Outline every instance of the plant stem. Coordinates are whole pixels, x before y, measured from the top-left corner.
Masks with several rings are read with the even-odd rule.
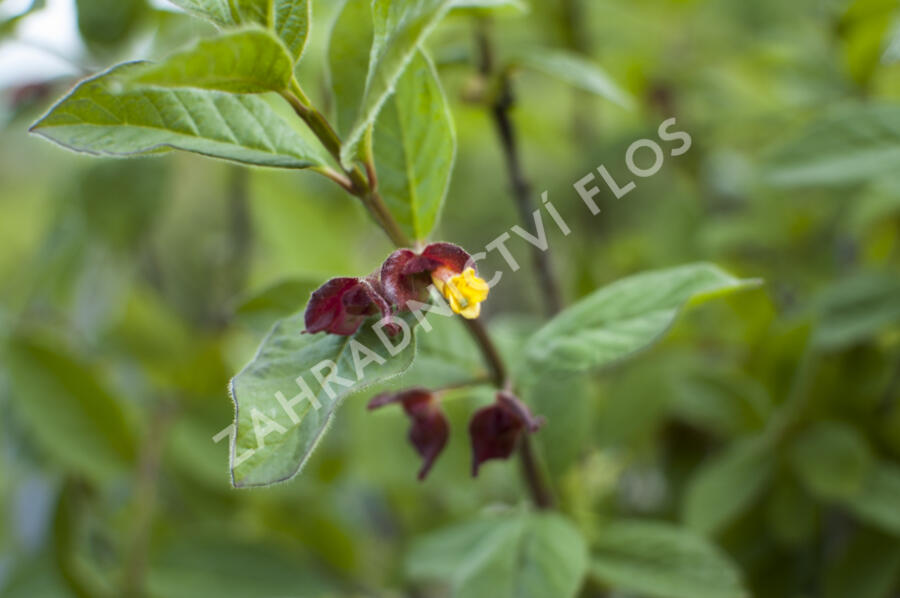
[[[495,73],[494,53],[488,33],[483,25],[478,32],[478,44],[480,52],[480,73],[489,80],[496,76],[498,88],[490,107],[492,117],[503,152],[512,195],[519,219],[523,226],[528,227],[533,220],[533,213],[538,209],[532,197],[532,190],[522,168],[516,130],[509,113],[514,103],[513,88],[507,71]],[[562,306],[561,295],[549,251],[532,246],[532,260],[538,279],[538,283],[546,315],[552,316],[559,312]]]
[[[534,454],[530,438],[526,433],[521,439],[519,449],[520,463],[524,478],[534,503],[539,509],[552,509],[555,505],[551,494],[546,484]]]
[[[492,383],[498,388],[502,388],[506,386],[508,381],[506,367],[500,354],[487,331],[479,319],[472,320],[462,319],[479,348],[489,369]]]
[[[346,178],[349,182],[349,188],[342,178],[334,176],[335,172],[330,169],[319,171],[333,180],[350,193],[359,198],[375,220],[389,237],[393,243],[399,247],[409,247],[411,242],[390,214],[380,195],[357,164],[347,168],[343,167],[341,156],[342,143],[337,133],[321,112],[311,106],[306,96],[295,80],[291,83],[291,91],[281,93],[297,114],[307,125],[342,169]]]

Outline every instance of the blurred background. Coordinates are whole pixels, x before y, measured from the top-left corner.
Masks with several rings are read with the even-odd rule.
[[[550,381],[528,401],[549,423],[535,438],[562,508],[590,536],[606,520],[633,515],[682,523],[714,539],[738,564],[751,595],[765,597],[900,597],[900,8],[894,0],[559,0],[530,0],[530,14],[497,18],[489,25],[498,54],[536,47],[563,49],[590,57],[637,100],[630,111],[535,72],[516,73],[513,119],[519,131],[525,171],[537,195],[545,189],[574,232],[566,238],[550,227],[551,251],[567,303],[630,273],[700,260],[716,262],[739,276],[764,278],[765,287],[689,311],[660,346],[575,388]],[[349,398],[326,439],[300,477],[271,489],[238,492],[229,486],[227,441],[212,441],[233,419],[226,387],[276,319],[303,308],[310,290],[331,276],[360,275],[373,270],[392,248],[357,205],[334,185],[311,173],[249,169],[185,154],[110,161],[72,154],[28,134],[26,128],[79,78],[121,60],[162,56],[212,30],[161,0],[0,0],[0,596],[6,598],[125,596],[183,597],[432,596],[404,577],[404,553],[413,537],[495,505],[525,501],[515,463],[492,462],[471,480],[465,419],[490,391],[457,391],[446,399],[454,435],[427,482],[415,481],[418,459],[406,440],[407,423],[399,409],[368,414],[363,396]],[[517,222],[502,155],[480,92],[473,18],[449,18],[429,40],[456,118],[460,150],[437,238],[477,250]],[[591,217],[571,185],[601,164],[626,181],[625,150],[673,115],[694,145],[619,201],[606,191],[597,198],[602,213]],[[509,242],[524,270],[506,276],[485,307],[489,324],[509,352],[541,322],[541,307],[525,242]],[[318,25],[299,70],[306,91],[327,106],[323,50],[335,6],[320,0],[313,7]],[[449,367],[477,369],[477,351],[448,328],[425,350],[428,357]],[[590,589],[588,596],[637,596],[626,591]]]

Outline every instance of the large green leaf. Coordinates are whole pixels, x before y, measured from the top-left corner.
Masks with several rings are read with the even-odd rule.
[[[440,581],[449,584],[455,598],[565,598],[575,596],[587,567],[587,547],[579,531],[567,520],[558,514],[540,513],[509,513],[469,522],[436,532],[414,542],[407,556],[407,572],[412,579]]]
[[[435,226],[448,189],[455,156],[456,142],[451,113],[433,65],[424,52],[419,51],[398,81],[394,95],[387,101],[378,118],[374,136],[374,154],[379,180],[379,189],[390,211],[408,236],[416,240],[425,239]]]
[[[262,344],[253,360],[231,380],[230,391],[235,404],[235,435],[232,442],[231,465],[233,483],[237,487],[265,485],[289,479],[300,470],[317,445],[344,397],[368,386],[403,373],[412,365],[416,350],[414,334],[410,328],[408,340],[393,357],[370,324],[364,325],[351,337],[327,334],[305,334],[304,314],[300,312],[277,323]],[[303,387],[296,381],[300,376],[304,380],[314,400],[308,395],[301,397]],[[283,407],[279,397],[292,404],[290,410]],[[350,382],[349,386],[341,385],[341,381]],[[400,344],[400,338],[390,341]]]
[[[335,20],[328,43],[328,65],[335,110],[334,123],[342,135],[348,133],[355,121],[365,89],[365,84],[373,37],[372,23],[371,0],[346,0],[341,11]]]
[[[782,144],[767,157],[765,171],[767,179],[772,184],[786,186],[841,184],[866,181],[872,177],[894,173],[900,165],[900,107],[893,104],[849,104],[829,111],[809,124],[790,140]]]
[[[617,521],[602,529],[592,554],[592,574],[615,589],[655,598],[737,598],[749,595],[742,587],[739,570],[724,552],[705,539],[689,531],[667,523],[644,521]]]
[[[28,429],[30,435],[46,453],[65,466],[85,475],[102,480],[125,473],[132,467],[137,451],[132,423],[127,417],[122,403],[106,386],[93,367],[57,346],[42,339],[18,337],[13,339],[8,348],[6,364],[10,372],[14,410]]]
[[[524,376],[536,376],[550,372],[577,372],[608,365],[628,357],[656,342],[674,321],[679,312],[685,305],[756,285],[758,281],[737,279],[712,264],[699,263],[670,269],[639,274],[618,281],[595,292],[563,311],[537,331],[527,342],[520,370]]]
[[[789,450],[790,461],[797,475],[811,492],[825,499],[845,499],[853,497],[860,492],[869,472],[873,459],[871,450],[865,438],[853,428],[842,422],[822,421],[814,424],[793,440]]]
[[[900,468],[895,463],[883,462],[874,466],[865,481],[861,490],[848,503],[850,508],[858,517],[883,530],[896,536],[900,536],[900,479]]]
[[[624,90],[598,65],[580,55],[562,50],[548,50],[543,48],[519,53],[515,57],[516,62],[521,65],[535,70],[549,76],[557,78],[573,86],[605,98],[625,108],[631,108],[634,104],[633,98]]]
[[[453,4],[453,0],[373,0],[372,7],[374,35],[365,87],[354,123],[350,128],[341,153],[341,160],[346,164],[351,163],[357,155],[364,133],[374,121],[404,70],[412,59],[419,45],[433,29]]]
[[[30,130],[69,149],[100,155],[127,156],[179,149],[243,163],[275,167],[304,168],[328,164],[325,151],[309,131],[292,128],[263,98],[207,90],[125,89],[125,80],[144,66],[138,62],[116,67],[82,82],[48,111]]]
[[[731,521],[753,503],[771,478],[774,454],[771,444],[766,437],[761,436],[739,441],[701,466],[687,485],[682,506],[682,518],[688,527],[704,534],[713,534]]]
[[[258,28],[226,34],[200,42],[191,49],[172,55],[159,64],[153,64],[136,70],[129,83],[171,88],[186,87],[241,93],[255,93],[286,90],[290,85],[293,69],[291,59],[282,43],[270,32]]]
[[[192,13],[207,19],[223,27],[230,27],[248,24],[259,24],[275,32],[288,48],[292,57],[296,61],[302,54],[307,41],[311,20],[311,2],[307,0],[170,0],[175,4]]]

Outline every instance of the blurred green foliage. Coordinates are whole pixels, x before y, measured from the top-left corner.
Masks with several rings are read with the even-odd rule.
[[[534,439],[567,521],[527,514],[515,463],[492,463],[470,480],[466,417],[491,397],[485,389],[451,391],[444,402],[453,426],[450,443],[426,483],[416,483],[417,458],[406,442],[407,423],[399,412],[367,413],[364,396],[352,396],[301,477],[264,491],[237,491],[230,486],[227,442],[212,441],[234,418],[225,388],[275,320],[302,308],[310,290],[330,276],[369,273],[392,248],[358,205],[326,180],[308,173],[243,168],[184,154],[102,161],[60,151],[25,132],[48,105],[48,95],[1,90],[0,175],[0,597],[147,596],[153,597],[442,595],[430,577],[453,578],[461,595],[510,595],[497,571],[561,570],[582,560],[581,536],[592,545],[584,596],[706,596],[813,597],[892,598],[900,593],[900,281],[900,10],[889,0],[607,0],[531,0],[529,13],[499,16],[489,25],[499,54],[514,60],[540,47],[588,56],[636,100],[631,111],[540,72],[516,69],[514,120],[519,129],[527,175],[538,192],[546,190],[574,232],[566,238],[549,228],[552,254],[569,303],[626,274],[699,260],[715,262],[742,276],[764,278],[766,286],[683,314],[664,342],[631,361],[578,382],[547,377],[524,397],[549,423]],[[477,68],[473,14],[462,11],[441,24],[428,43],[454,114],[459,150],[438,236],[475,251],[517,222],[487,108],[476,101],[487,90]],[[84,65],[126,59],[139,44],[156,58],[212,30],[195,19],[140,2],[78,0],[78,28],[85,40]],[[694,145],[623,199],[599,195],[600,214],[591,217],[571,185],[601,164],[626,181],[625,149],[673,115]],[[485,305],[487,321],[508,356],[540,325],[540,305],[524,242],[509,243],[524,269],[505,278]],[[426,335],[425,366],[405,374],[404,383],[483,376],[475,349],[457,329]],[[299,70],[304,81],[323,82],[327,27],[314,28]],[[313,8],[316,23],[331,23],[336,7],[319,0]],[[499,545],[538,547],[512,563]],[[548,589],[527,585],[539,597],[568,592],[563,583]],[[325,83],[305,89],[319,102],[328,101]],[[16,36],[16,16],[0,24],[0,35]],[[45,81],[58,97],[75,81]],[[464,556],[477,549],[486,554],[467,568]],[[488,272],[502,264],[494,254],[480,266]]]

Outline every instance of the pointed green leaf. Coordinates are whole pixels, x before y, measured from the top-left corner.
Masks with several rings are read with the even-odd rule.
[[[311,4],[309,0],[170,0],[175,4],[189,12],[209,20],[222,27],[231,27],[249,24],[257,24],[274,31],[287,47],[294,61],[301,57],[307,41],[311,19]]]
[[[900,108],[896,104],[850,104],[831,109],[807,125],[788,141],[780,144],[766,158],[763,170],[769,183],[779,186],[831,185],[864,182],[872,177],[894,173],[900,166]]]
[[[707,540],[687,530],[668,523],[645,521],[617,521],[600,530],[599,539],[592,552],[592,573],[599,579],[615,589],[654,598],[740,598],[748,595],[742,586],[739,570],[725,553]]]
[[[355,121],[364,92],[373,36],[371,0],[346,0],[332,28],[328,45],[328,63],[336,116],[335,123],[339,132],[343,135],[347,134]]]
[[[257,93],[287,90],[290,84],[293,70],[291,59],[283,45],[273,34],[261,29],[230,33],[200,42],[191,49],[172,55],[159,64],[152,64],[137,70],[129,80],[129,84],[173,88],[186,87],[238,93]]]
[[[341,158],[345,165],[351,163],[358,152],[360,143],[365,132],[374,121],[404,70],[412,59],[418,46],[430,33],[453,4],[453,0],[373,0],[372,7],[374,36],[365,88],[354,123],[350,129],[342,149]]]
[[[231,451],[232,480],[236,487],[267,485],[288,479],[300,471],[322,437],[342,400],[350,393],[401,374],[409,368],[415,356],[415,340],[411,325],[402,338],[387,338],[389,343],[399,349],[394,356],[369,321],[354,335],[349,337],[327,334],[305,334],[304,314],[300,312],[277,323],[262,344],[253,360],[231,380],[230,391],[235,404],[235,434]],[[290,408],[285,408],[280,400],[290,403]],[[304,383],[310,392],[303,396]]]
[[[66,467],[95,479],[106,480],[112,476],[125,474],[133,466],[137,451],[133,427],[119,399],[112,393],[92,366],[59,347],[59,343],[31,337],[18,337],[13,339],[6,354],[6,363],[10,376],[14,410],[38,445],[51,457]]]
[[[624,90],[598,65],[580,55],[561,50],[549,50],[543,49],[523,52],[515,57],[518,64],[533,69],[546,75],[557,78],[575,87],[607,99],[625,108],[632,108],[634,104],[633,98]]]
[[[273,107],[260,97],[230,94],[207,90],[125,89],[124,79],[143,67],[140,62],[121,65],[81,82],[32,127],[32,131],[69,149],[98,155],[129,156],[178,149],[243,163],[272,167],[303,168],[319,166],[329,163],[325,151],[309,132],[294,128],[277,114]]]
[[[730,446],[725,452],[710,459],[699,468],[689,482],[684,493],[682,509],[682,519],[689,528],[706,535],[714,534],[745,510],[756,500],[771,478],[773,471],[774,454],[771,443],[761,436],[741,440]]]
[[[415,240],[424,240],[435,226],[447,192],[455,156],[456,142],[452,116],[434,67],[424,52],[419,51],[398,81],[394,95],[387,101],[379,116],[374,132],[374,153],[381,194],[391,212],[408,236]]]
[[[413,579],[442,581],[450,585],[454,598],[568,598],[576,595],[587,567],[587,547],[581,534],[568,520],[558,514],[542,513],[507,513],[502,515],[469,522],[432,533],[414,543],[407,556],[407,573]]]
[[[712,264],[701,263],[639,274],[618,281],[595,292],[563,311],[540,329],[527,341],[520,371],[527,376],[536,376],[550,372],[577,372],[608,365],[628,357],[656,342],[672,324],[681,309],[688,304],[758,285],[758,281],[737,279]]]

